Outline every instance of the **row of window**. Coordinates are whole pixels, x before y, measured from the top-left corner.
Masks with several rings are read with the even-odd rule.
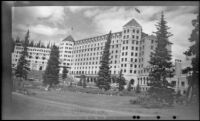
[[[68,43],[61,43],[61,45],[65,45],[63,44],[68,45],[72,46],[72,44]]]
[[[132,35],[132,39],[139,39],[139,36]],[[129,35],[127,35],[125,36],[124,34],[123,39],[128,39],[129,37]]]
[[[103,36],[96,37],[87,39],[81,40],[75,42],[76,45],[81,44],[87,42],[85,43],[89,43],[97,41],[106,40],[107,39],[107,35],[103,35]],[[121,34],[120,33],[115,35],[113,33],[111,37],[111,38],[116,39],[117,38],[121,38]]]
[[[132,32],[135,33],[135,32],[138,33],[139,33],[139,32],[138,28],[137,30],[133,29]],[[129,33],[129,29],[125,29],[127,30],[124,30],[124,33]]]
[[[128,46],[124,46],[123,45],[122,50],[126,50],[124,49],[128,50]],[[135,47],[136,52],[138,49],[138,47]],[[134,50],[134,46],[132,46],[131,49]]]
[[[130,42],[131,42],[130,40],[125,40],[124,39],[123,44],[131,44]],[[133,40],[132,39],[132,44],[136,44],[137,46],[139,43],[139,41],[135,40]]]
[[[122,56],[127,56],[128,54],[128,52],[122,52]],[[131,56],[134,56],[134,52],[131,52]],[[135,57],[136,56],[139,54],[135,53]]]
[[[65,49],[71,49],[72,51],[72,47],[67,47],[63,48],[65,47],[61,47],[59,48],[60,50],[64,48]]]
[[[87,52],[99,50],[103,50],[104,48],[104,46],[100,47],[92,48],[83,49],[75,50],[72,52],[74,53],[77,54],[75,53]],[[115,45],[110,45],[110,49],[114,49],[114,48],[118,49],[118,47],[121,47],[117,44]]]

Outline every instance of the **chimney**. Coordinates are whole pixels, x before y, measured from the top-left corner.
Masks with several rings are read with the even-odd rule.
[[[180,77],[182,72],[182,64],[181,60],[177,59],[175,59],[175,76]]]

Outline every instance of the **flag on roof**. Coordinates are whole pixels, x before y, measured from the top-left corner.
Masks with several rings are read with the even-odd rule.
[[[140,12],[140,10],[136,8],[135,9],[139,14]]]

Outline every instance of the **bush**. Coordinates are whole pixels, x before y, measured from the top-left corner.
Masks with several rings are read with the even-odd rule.
[[[133,99],[129,100],[130,104],[136,104],[140,105],[145,108],[158,108],[169,107],[169,105],[168,104],[161,101],[156,100],[156,98],[154,98],[151,96],[145,94],[143,95],[137,95],[139,96],[135,99]]]
[[[136,90],[136,93],[140,93],[141,92],[141,88],[139,84],[137,84],[136,88],[135,92]]]

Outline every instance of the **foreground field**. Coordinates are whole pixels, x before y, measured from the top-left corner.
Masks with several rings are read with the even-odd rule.
[[[198,106],[175,106],[174,108],[162,109],[149,109],[143,108],[138,105],[133,105],[128,102],[135,97],[121,96],[109,96],[105,95],[87,94],[65,91],[54,91],[56,90],[48,91],[43,91],[35,89],[30,90],[36,93],[36,95],[32,96],[25,95],[17,93],[13,93],[13,102],[12,109],[13,107],[12,114],[6,119],[132,119],[133,116],[140,116],[140,119],[156,119],[157,116],[159,116],[163,119],[174,119],[171,117],[176,116],[176,119],[199,119],[199,111]]]

